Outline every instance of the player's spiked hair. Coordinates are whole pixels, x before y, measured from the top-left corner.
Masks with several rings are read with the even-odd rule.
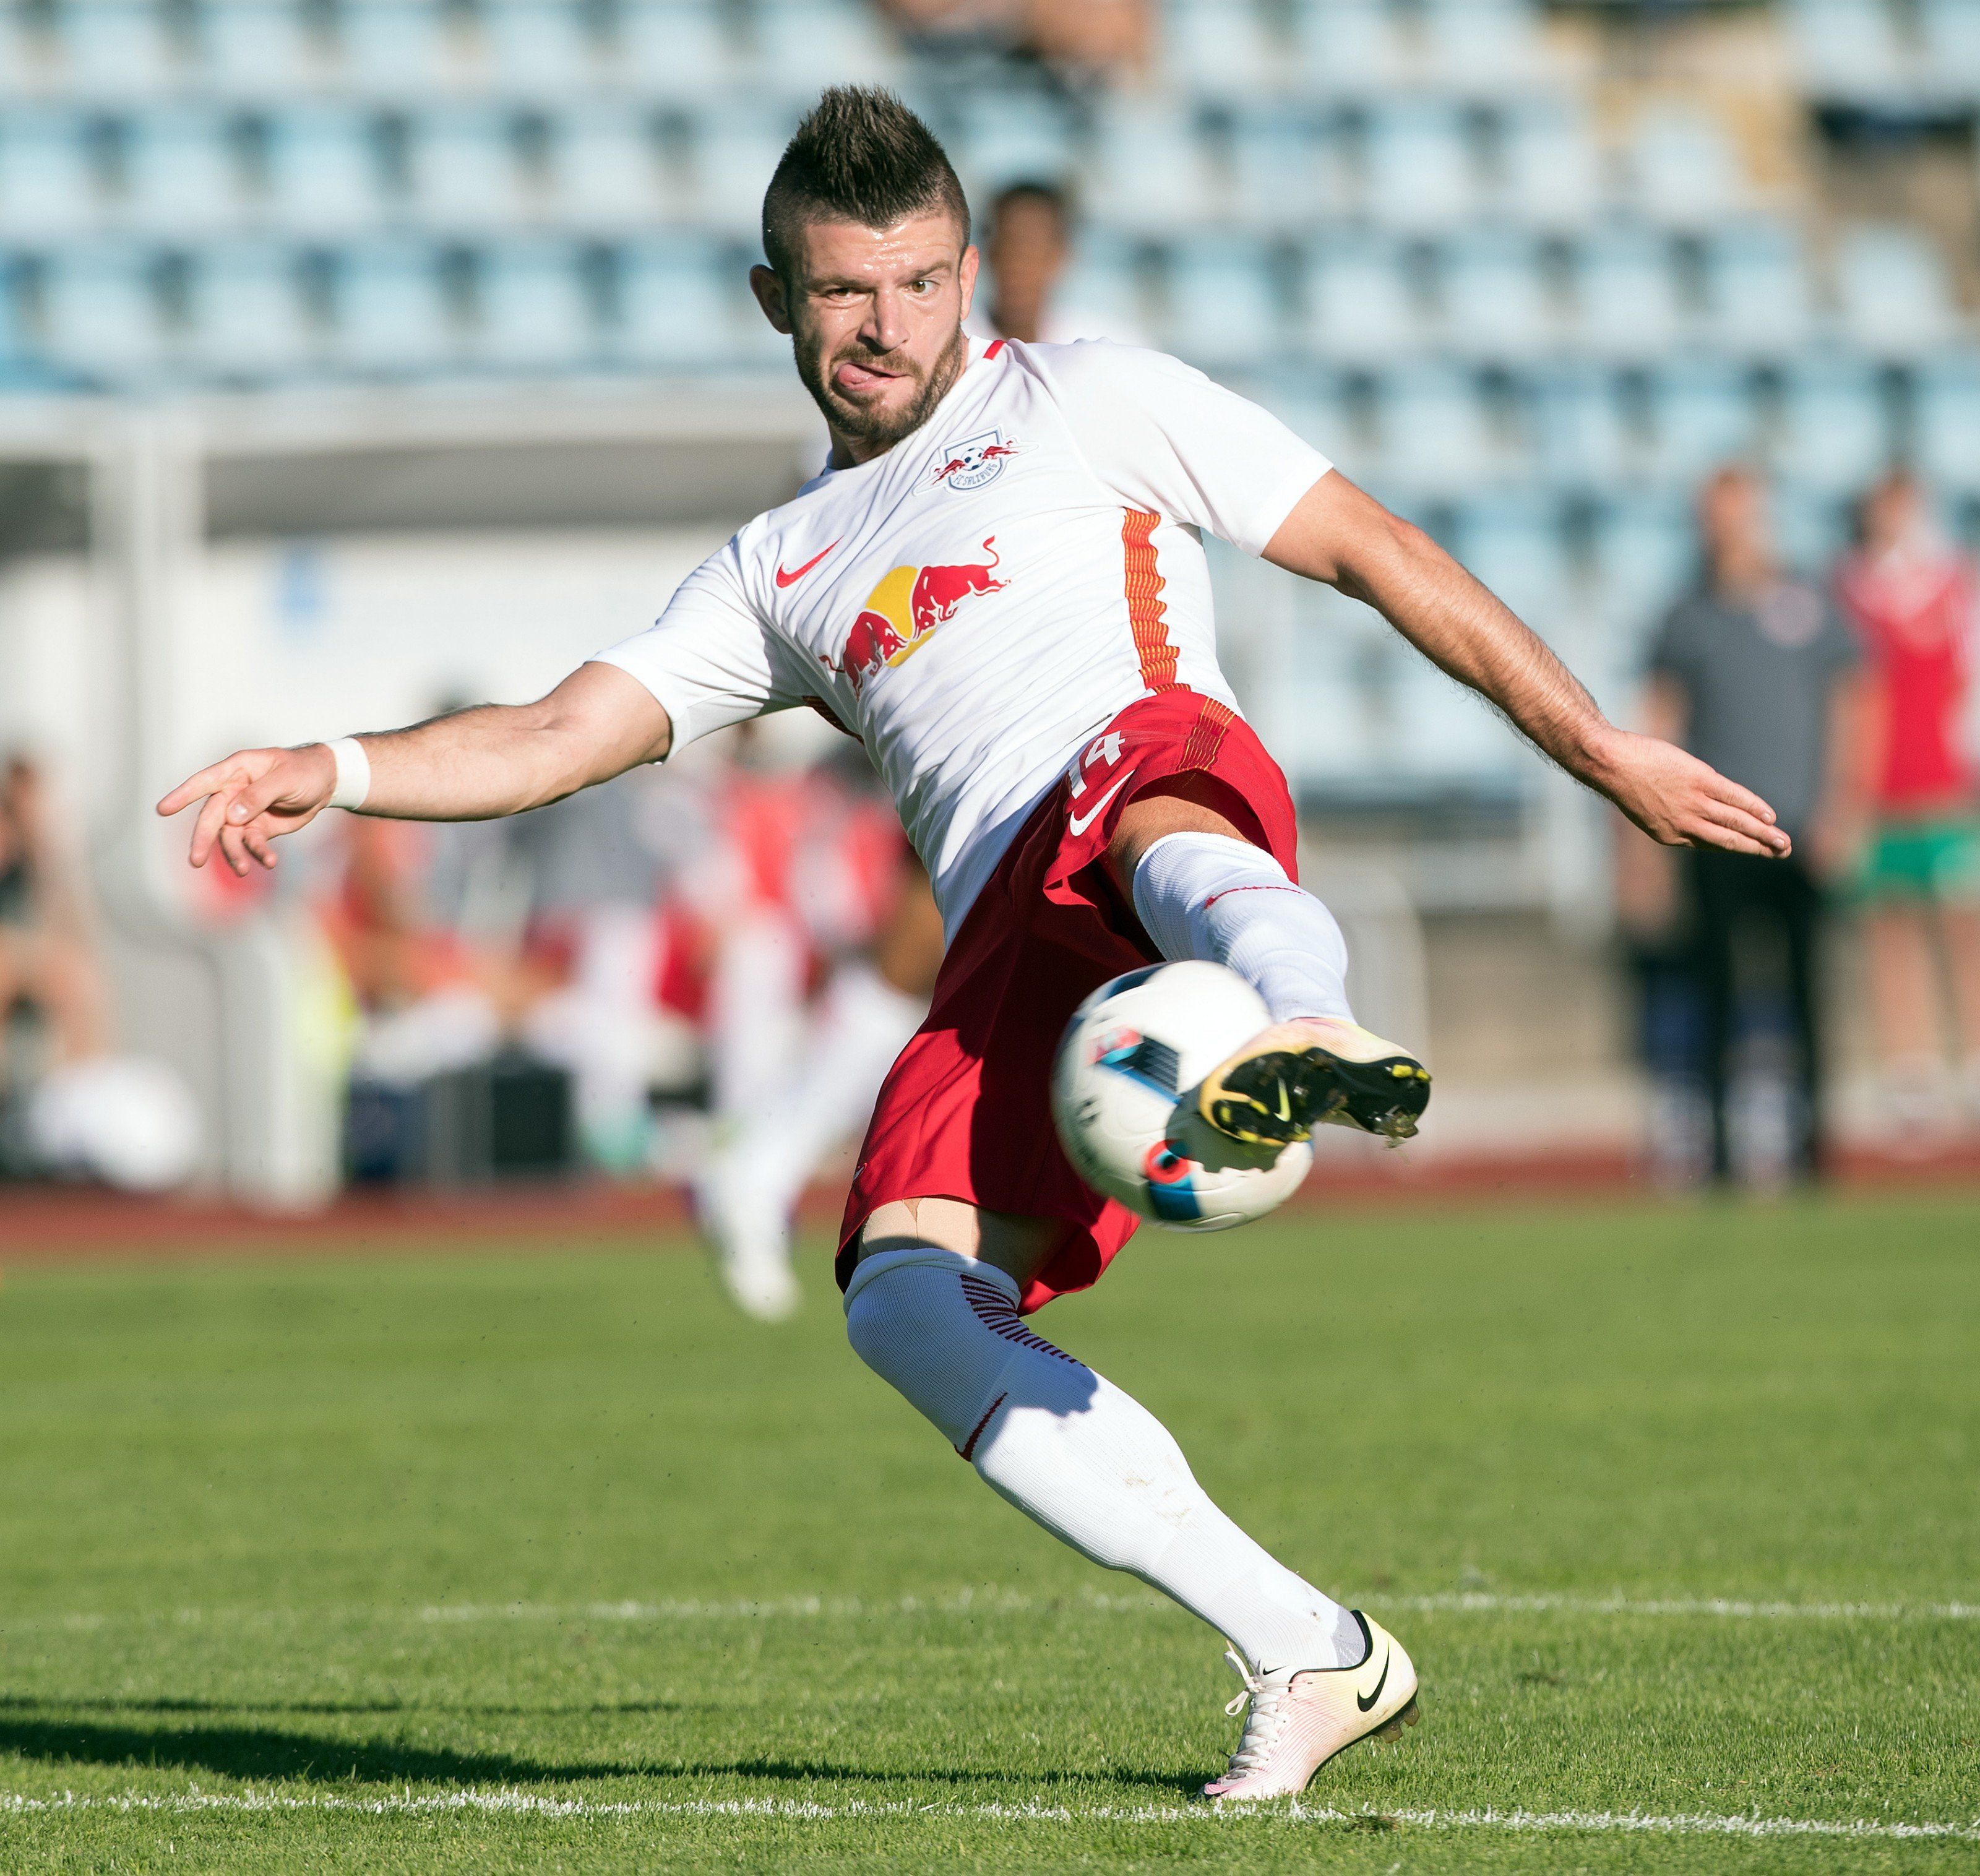
[[[955,216],[965,245],[971,230],[968,209],[959,180],[942,147],[922,119],[891,92],[875,88],[840,86],[828,88],[799,125],[782,154],[763,200],[762,221],[764,250],[771,267],[787,280],[796,255],[795,234],[807,221],[826,218],[851,220],[870,228],[885,228],[915,213],[943,209]]]

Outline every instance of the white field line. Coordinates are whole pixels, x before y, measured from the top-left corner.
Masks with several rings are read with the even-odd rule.
[[[815,1595],[762,1599],[642,1600],[292,1609],[221,1609],[0,1617],[0,1634],[12,1630],[90,1630],[118,1624],[263,1625],[411,1622],[427,1625],[581,1622],[658,1624],[729,1620],[842,1619],[922,1615],[1038,1615],[1065,1611],[1132,1613],[1168,1609],[1174,1606],[1152,1592],[1112,1594],[1093,1590],[1057,1599],[990,1589],[967,1589],[950,1593],[887,1599]],[[1634,1598],[1622,1595],[1461,1592],[1423,1595],[1376,1595],[1369,1604],[1379,1612],[1558,1615],[1618,1619],[1708,1619],[1736,1621],[1905,1622],[1980,1620],[1980,1602],[1802,1602],[1727,1598]]]
[[[1493,1830],[1543,1834],[1600,1833],[1857,1839],[1939,1839],[1980,1841],[1980,1821],[1833,1821],[1739,1815],[1475,1809],[1357,1813],[1292,1804],[1287,1808],[1175,1805],[1069,1807],[1036,1804],[849,1801],[840,1803],[775,1798],[607,1801],[551,1798],[511,1789],[362,1797],[246,1791],[211,1793],[194,1789],[179,1793],[61,1794],[47,1798],[0,1793],[0,1816],[47,1816],[82,1812],[180,1816],[207,1814],[346,1813],[382,1817],[462,1814],[579,1821],[633,1818],[768,1818],[823,1822],[917,1818],[1068,1824],[1228,1824],[1255,1819],[1444,1831]]]

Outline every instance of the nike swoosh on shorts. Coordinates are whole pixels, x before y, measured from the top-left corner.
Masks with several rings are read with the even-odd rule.
[[[1103,811],[1113,798],[1132,776],[1132,770],[1129,774],[1121,776],[1085,815],[1068,815],[1068,831],[1075,836],[1081,835]]]

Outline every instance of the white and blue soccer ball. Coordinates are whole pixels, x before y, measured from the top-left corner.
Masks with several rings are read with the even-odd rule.
[[[1094,1189],[1158,1225],[1200,1233],[1226,1229],[1269,1214],[1297,1187],[1311,1166],[1311,1145],[1247,1146],[1211,1127],[1198,1111],[1196,1091],[1204,1077],[1270,1023],[1269,1011],[1257,991],[1230,969],[1209,961],[1188,961],[1151,966],[1113,979],[1090,994],[1074,1014],[1058,1049],[1052,1080],[1052,1108],[1058,1136],[1073,1166]]]

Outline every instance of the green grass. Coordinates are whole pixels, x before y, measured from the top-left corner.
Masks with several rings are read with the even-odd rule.
[[[1183,1796],[1229,1749],[1231,1678],[1214,1638],[1133,1582],[1095,1572],[998,1501],[845,1348],[821,1256],[809,1259],[812,1307],[788,1330],[757,1330],[724,1313],[696,1260],[546,1245],[542,1255],[10,1271],[0,1298],[0,1870],[1955,1870],[1980,1864],[1980,1621],[1943,1606],[1980,1601],[1980,1203],[1953,1200],[1746,1208],[1317,1213],[1206,1243],[1146,1236],[1096,1293],[1054,1307],[1045,1326],[1148,1403],[1178,1433],[1211,1491],[1282,1556],[1389,1620],[1422,1669],[1425,1721],[1400,1750],[1360,1748],[1321,1774],[1301,1814],[1186,1815]],[[1968,1837],[1736,1835],[1604,1827],[1590,1813],[1960,1825]],[[1716,1614],[1683,1605],[1721,1597],[1803,1610]],[[507,1810],[420,1802],[502,1792]],[[1523,1811],[1525,1830],[1452,1815]]]

